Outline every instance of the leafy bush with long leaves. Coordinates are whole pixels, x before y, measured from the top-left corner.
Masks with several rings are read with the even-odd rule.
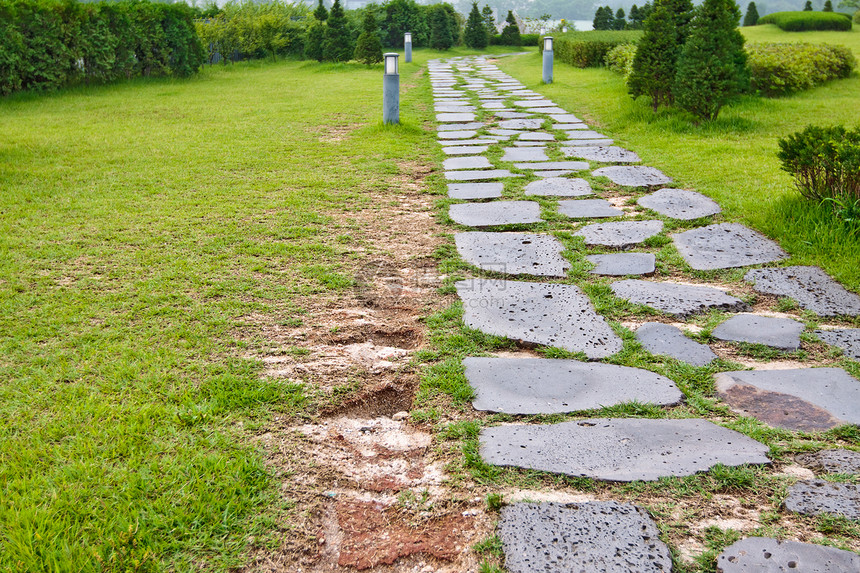
[[[748,45],[746,49],[749,56],[748,62],[751,74],[751,88],[766,96],[774,96],[809,89],[830,80],[849,77],[856,66],[856,60],[851,50],[843,46],[827,44],[789,43],[763,43]]]
[[[829,198],[835,198],[842,202],[847,199],[853,201],[860,200],[860,124],[851,130],[841,126],[810,126],[779,141],[779,151],[777,155],[782,164],[782,169],[792,175],[799,191],[805,198],[819,201]]]

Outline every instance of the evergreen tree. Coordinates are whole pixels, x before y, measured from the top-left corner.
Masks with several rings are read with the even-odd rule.
[[[487,35],[487,43],[489,44],[492,37],[497,32],[494,14],[492,8],[485,4],[485,5],[481,12],[481,15]]]
[[[521,37],[521,33],[513,13],[509,10],[506,20],[506,25],[501,34],[502,45],[519,46],[522,44]]]
[[[644,25],[645,20],[646,20],[653,10],[653,6],[650,2],[646,2],[639,10],[640,17],[639,15],[640,22]]]
[[[813,11],[812,3],[811,0],[807,0],[804,6],[803,11]]]
[[[323,43],[323,60],[336,62],[347,61],[352,58],[354,51],[352,44],[352,39],[345,14],[339,0],[335,1],[330,11],[325,32],[325,39]]]
[[[740,18],[740,9],[734,0],[706,0],[697,9],[690,25],[690,34],[678,61],[674,91],[677,104],[694,115],[700,120],[713,120],[728,101],[748,88],[749,76],[743,36],[738,29]]]
[[[673,100],[671,88],[675,77],[677,59],[681,50],[678,32],[669,2],[658,1],[648,18],[644,23],[644,33],[638,44],[632,65],[632,71],[628,81],[628,90],[633,98],[646,95],[651,97],[652,107],[655,113],[660,105],[670,105]]]
[[[612,10],[608,5],[597,9],[593,23],[594,30],[613,30],[614,18]]]
[[[314,10],[313,15],[319,22],[325,22],[328,17],[328,12],[323,3],[323,0],[319,0],[318,7]]]
[[[615,14],[614,18],[613,27],[614,30],[624,30],[626,26],[626,16],[624,10],[620,7]]]
[[[678,43],[679,47],[683,47],[687,39],[689,32],[689,24],[693,16],[693,5],[691,0],[656,0],[666,2],[673,16],[678,36]]]
[[[832,12],[834,11],[833,6],[831,0],[825,0],[823,8],[823,12]]]
[[[429,6],[428,23],[430,30],[430,48],[438,50],[446,50],[450,48],[454,45],[454,40],[453,28],[450,16],[448,12],[443,5],[438,4]]]
[[[322,62],[324,58],[323,44],[324,46],[326,28],[325,23],[314,18],[306,30],[304,53],[306,58]]]
[[[482,17],[478,9],[476,2],[473,2],[472,8],[468,17],[466,24],[464,36],[465,45],[471,48],[481,49],[487,47],[487,34]]]
[[[744,17],[743,26],[756,26],[759,19],[759,16],[755,2],[750,2],[748,5],[747,11]]]
[[[642,21],[639,10],[638,6],[634,3],[631,7],[629,15],[628,26],[631,29],[641,29],[642,25]]]
[[[377,22],[372,10],[367,9],[365,13],[362,25],[362,31],[357,40],[354,56],[354,59],[369,65],[383,61],[382,46],[379,34]]]

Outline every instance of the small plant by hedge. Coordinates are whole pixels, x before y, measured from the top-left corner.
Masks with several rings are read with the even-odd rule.
[[[608,52],[605,58],[605,64],[612,71],[623,74],[626,82],[632,73],[633,67],[633,62],[636,52],[636,45],[632,44],[622,44],[617,46]]]
[[[860,125],[851,130],[841,126],[826,127],[809,126],[802,131],[792,134],[784,139],[780,139],[778,157],[782,164],[782,169],[792,175],[801,194],[807,199],[819,201],[835,198],[836,203],[856,202],[860,197]]]
[[[561,61],[580,68],[591,67],[599,67],[604,65],[607,53],[618,45],[625,44],[635,44],[642,37],[642,32],[637,30],[629,31],[602,31],[572,32],[556,37],[554,41],[554,56]]]
[[[847,31],[852,29],[851,19],[840,13],[826,12],[798,11],[794,12],[776,12],[760,18],[757,24],[773,24],[785,31],[826,31],[830,30],[841,31]]]
[[[832,79],[847,78],[856,66],[856,60],[851,50],[843,46],[824,44],[794,43],[764,43],[747,45],[751,75],[751,87],[756,91],[767,96],[774,96],[809,89]]]

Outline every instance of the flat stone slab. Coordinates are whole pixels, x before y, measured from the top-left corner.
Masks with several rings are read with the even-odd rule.
[[[597,314],[588,297],[577,287],[572,285],[474,279],[456,283],[457,292],[463,301],[465,311],[463,319],[466,325],[492,335],[504,336],[516,340],[582,352],[590,359],[607,357],[621,350],[622,342],[603,318]]]
[[[722,223],[698,228],[672,235],[676,247],[687,263],[696,270],[708,270],[739,267],[776,261],[786,257],[785,253],[775,242],[744,226],[736,223]]]
[[[501,159],[504,161],[547,161],[549,160],[544,147],[517,148],[506,148],[504,154]]]
[[[568,139],[575,140],[588,140],[605,139],[606,136],[597,132],[590,130],[576,130],[567,132]]]
[[[474,106],[470,105],[442,104],[434,106],[435,111],[442,113],[471,113],[475,111]]]
[[[549,235],[522,233],[467,232],[454,234],[457,251],[465,261],[482,269],[507,274],[526,274],[538,276],[564,277],[571,264],[561,254],[565,248],[559,240]]]
[[[561,123],[577,123],[582,121],[573,114],[565,113],[560,114],[554,114],[549,116],[554,122]]]
[[[540,213],[540,207],[538,203],[529,201],[499,201],[487,203],[472,203],[449,205],[449,218],[462,225],[476,227],[519,224],[527,224],[541,222]]]
[[[644,166],[610,166],[597,169],[591,175],[606,177],[610,179],[613,183],[624,186],[635,187],[647,187],[666,184],[673,180],[655,168]]]
[[[475,120],[475,114],[470,112],[465,113],[461,112],[459,113],[438,113],[436,116],[436,121],[442,123],[467,122],[471,122]]]
[[[860,570],[860,555],[852,552],[815,544],[778,540],[773,538],[751,537],[736,542],[725,549],[717,558],[717,571],[724,573],[787,573],[793,571],[801,573],[855,573]]]
[[[538,142],[555,141],[555,137],[551,134],[542,132],[538,132],[534,133],[523,133],[518,136],[518,140],[517,144],[530,141],[534,142]],[[539,145],[543,145],[541,142]]]
[[[787,318],[760,316],[753,314],[739,314],[729,319],[718,326],[712,331],[712,336],[718,340],[761,344],[784,350],[796,350],[800,348],[800,334],[805,330],[805,325],[795,320]]]
[[[562,147],[561,150],[564,155],[568,157],[577,157],[592,161],[611,163],[633,163],[641,161],[640,157],[635,153],[616,146],[578,146],[576,147]]]
[[[483,124],[479,122],[471,122],[467,123],[461,123],[443,124],[437,126],[437,131],[441,132],[446,131],[452,131],[475,130],[482,128]]]
[[[444,160],[443,167],[446,170],[477,169],[488,169],[493,167],[487,158],[483,157],[457,157]]]
[[[522,107],[532,107],[536,108],[543,107],[556,107],[557,104],[549,100],[543,99],[531,99],[527,100],[518,100],[513,102],[515,106]]]
[[[568,175],[572,174],[573,172],[569,170],[537,170],[532,173],[534,176],[544,178],[559,178]]]
[[[558,107],[534,107],[532,108],[526,108],[526,111],[534,113],[549,114],[565,114],[568,112],[562,108]]]
[[[543,162],[515,163],[515,167],[518,169],[535,170],[560,170],[581,171],[589,168],[589,164],[586,162],[572,161],[545,161]]]
[[[645,510],[633,505],[610,501],[573,504],[545,503],[536,504],[518,503],[506,506],[502,510],[499,525],[499,535],[505,555],[505,568],[512,573],[611,572],[669,572],[672,565],[670,550],[659,538],[657,526]]]
[[[838,483],[821,480],[799,481],[788,488],[788,495],[785,500],[785,506],[789,511],[809,515],[839,515],[855,520],[860,519],[860,485],[847,483]]]
[[[673,219],[684,220],[692,220],[717,214],[721,212],[719,205],[708,197],[693,191],[678,189],[661,189],[651,194],[642,197],[636,202],[641,206]]]
[[[544,196],[575,197],[592,195],[593,193],[589,183],[583,179],[572,179],[557,177],[553,177],[531,182],[525,186],[525,195],[530,196]]]
[[[821,450],[817,452],[802,454],[795,456],[795,460],[803,466],[820,473],[860,474],[860,452],[841,448],[834,449]]]
[[[608,276],[643,275],[652,274],[655,270],[655,255],[651,253],[611,253],[613,254],[595,255],[586,256],[585,258],[597,266],[589,272],[592,274]]]
[[[810,310],[821,316],[833,316],[842,315],[855,316],[860,315],[860,296],[850,292],[819,268],[810,266],[792,266],[781,268],[752,270],[745,275],[744,280],[752,283],[755,290],[762,293],[793,298],[803,308]]]
[[[476,136],[478,132],[471,130],[453,130],[451,131],[443,131],[437,133],[437,139],[470,139]]]
[[[441,145],[446,146],[450,146],[454,145],[459,146],[483,146],[497,144],[498,140],[493,139],[486,137],[487,138],[456,140],[436,140]]]
[[[587,146],[604,147],[613,145],[614,140],[606,138],[604,139],[580,140],[575,142],[576,146]],[[569,134],[570,132],[566,132]]]
[[[680,329],[674,326],[662,323],[649,322],[640,326],[636,332],[636,339],[642,346],[652,354],[668,356],[695,366],[704,366],[710,363],[717,357],[708,346],[694,341],[684,335]]]
[[[488,129],[488,133],[501,136],[508,136],[517,135],[523,133],[521,130],[499,129]]]
[[[477,183],[460,183],[448,184],[448,196],[455,199],[467,200],[482,199],[491,199],[501,197],[504,188],[504,184],[500,182],[481,182]]]
[[[818,330],[814,331],[819,338],[826,343],[842,349],[845,355],[855,359],[860,359],[860,329],[836,329],[832,330]]]
[[[581,199],[579,200],[569,200],[559,201],[558,212],[561,214],[571,218],[593,218],[614,217],[623,215],[624,211],[614,207],[607,201],[603,199]]]
[[[500,466],[510,466],[545,471],[576,477],[589,477],[602,480],[627,482],[637,480],[653,481],[666,476],[685,476],[708,470],[715,465],[768,464],[768,447],[742,434],[700,419],[630,419],[593,418],[550,425],[511,425],[486,428],[480,434],[480,454],[487,463]]]
[[[485,152],[490,148],[487,146],[452,146],[448,147],[443,147],[442,150],[446,155],[477,155]]]
[[[715,376],[718,395],[735,411],[756,418],[769,425],[793,430],[812,431],[826,430],[840,425],[860,423],[860,382],[841,368],[799,368],[801,369],[723,372]]]
[[[540,129],[543,125],[545,119],[511,119],[498,122],[498,127],[504,129],[513,129],[517,130],[524,129],[529,130]]]
[[[662,405],[673,405],[680,402],[683,395],[674,383],[664,376],[645,370],[607,364],[554,359],[529,358],[525,359],[479,358],[470,357],[463,360],[466,378],[477,394],[472,404],[476,410],[514,414],[552,414],[594,409],[632,401]]]
[[[499,101],[486,101],[481,104],[481,107],[485,109],[497,110],[500,109],[505,109],[506,107],[504,103]]]
[[[512,173],[508,170],[499,169],[489,170],[457,171],[446,171],[445,176],[447,180],[460,181],[468,181],[503,178],[517,177],[521,177],[522,175]]]
[[[586,226],[579,230],[575,235],[584,237],[586,245],[598,245],[623,249],[629,248],[661,232],[663,228],[663,222],[658,220],[650,221],[623,221],[603,223],[598,223]]]
[[[695,314],[703,313],[715,309],[733,312],[748,310],[748,305],[738,298],[733,297],[718,289],[710,287],[628,279],[612,283],[611,287],[615,295],[636,304],[642,304],[684,319]]]
[[[494,111],[493,114],[495,116],[502,119],[520,119],[533,117],[532,113],[517,112],[511,111],[504,111],[500,110],[498,111]]]

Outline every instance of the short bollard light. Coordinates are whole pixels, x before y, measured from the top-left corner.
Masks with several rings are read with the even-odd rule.
[[[385,53],[384,58],[383,99],[383,120],[385,124],[399,124],[399,90],[398,53]]]
[[[412,63],[412,34],[407,32],[404,36],[405,58],[405,63]]]
[[[543,40],[543,65],[542,76],[543,82],[547,84],[552,83],[553,79],[553,37],[547,35]]]

